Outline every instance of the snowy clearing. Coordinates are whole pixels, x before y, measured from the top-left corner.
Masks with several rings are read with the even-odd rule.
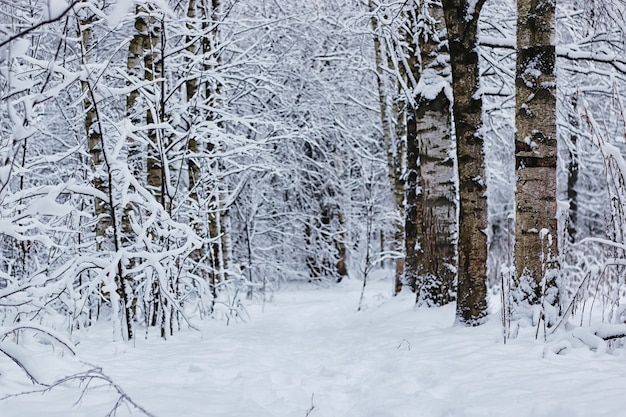
[[[502,343],[499,315],[494,313],[489,323],[478,328],[454,327],[454,307],[415,310],[410,292],[391,299],[389,279],[373,282],[366,290],[365,311],[356,312],[361,282],[350,280],[332,288],[300,287],[280,290],[262,313],[259,305],[249,305],[250,321],[228,325],[219,321],[199,323],[201,331],[182,331],[166,342],[154,336],[147,340],[139,338],[134,346],[120,342],[112,343],[110,328],[103,327],[80,334],[77,349],[80,360],[98,366],[136,402],[156,417],[192,416],[257,417],[270,416],[353,417],[518,416],[538,417],[619,416],[626,410],[626,358],[623,350],[600,355],[583,348],[568,349],[564,355],[556,355],[541,342],[533,340],[534,329],[523,329],[519,338],[506,345]],[[113,390],[93,380],[85,392],[75,383],[58,387],[43,395],[39,393],[8,398],[0,402],[1,417],[58,416],[104,416],[113,406],[117,398]],[[0,396],[34,389],[17,368],[4,357],[0,359]],[[46,370],[54,380],[71,371],[67,361],[49,355],[35,358],[46,362]],[[138,410],[123,406],[117,410],[117,416],[142,415]]]

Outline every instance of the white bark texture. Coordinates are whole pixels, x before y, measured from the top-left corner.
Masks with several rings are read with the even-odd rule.
[[[535,294],[529,294],[531,301],[537,302],[541,296],[541,282],[549,270],[557,267],[556,259],[558,255],[557,236],[556,171],[557,157],[555,47],[553,43],[555,27],[555,0],[519,0],[517,38],[518,52],[516,78],[516,140],[515,144],[517,181],[516,200],[516,231],[515,260],[518,279],[534,284]]]
[[[455,291],[454,282],[456,275],[456,200],[454,164],[452,154],[452,135],[451,104],[449,99],[450,79],[449,58],[445,44],[446,32],[443,11],[440,4],[428,2],[422,8],[423,32],[419,34],[422,72],[418,86],[416,117],[419,163],[419,175],[418,179],[421,192],[418,197],[421,210],[418,214],[420,225],[418,229],[421,253],[418,266],[417,304],[434,305],[443,305],[453,300]]]

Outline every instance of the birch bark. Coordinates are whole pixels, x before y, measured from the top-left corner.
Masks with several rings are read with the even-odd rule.
[[[422,23],[418,36],[422,70],[417,89],[416,108],[417,148],[419,163],[418,186],[420,190],[418,197],[420,207],[418,237],[420,244],[420,255],[414,268],[418,269],[417,295],[416,300],[418,305],[443,305],[453,300],[455,292],[454,284],[456,272],[456,198],[453,147],[451,132],[452,128],[450,94],[450,72],[449,57],[446,46],[446,32],[443,11],[440,4],[435,2],[422,2],[420,14]]]
[[[556,175],[557,153],[556,119],[555,32],[555,0],[518,0],[517,46],[518,50],[516,77],[516,136],[515,147],[517,180],[516,201],[516,228],[515,261],[518,280],[529,282],[535,294],[529,294],[531,303],[538,303],[542,295],[541,283],[544,277],[555,275],[547,272],[557,267],[556,259],[558,255],[556,209]]]

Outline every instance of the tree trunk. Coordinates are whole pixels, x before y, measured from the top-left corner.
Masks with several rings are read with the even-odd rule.
[[[92,169],[93,176],[92,183],[93,187],[107,196],[108,194],[106,182],[104,179],[103,165],[104,161],[102,133],[100,128],[96,110],[96,103],[93,102],[88,80],[81,80],[81,89],[84,97],[83,102],[85,113],[85,130],[87,137],[87,141],[88,151],[91,157]],[[94,210],[97,221],[95,229],[96,235],[96,247],[99,252],[105,247],[108,239],[106,233],[108,228],[112,225],[112,221],[106,201],[96,198],[94,198]],[[92,14],[85,18],[82,18],[79,22],[79,28],[81,40],[81,53],[82,65],[85,66],[91,63],[91,53],[93,46],[93,31],[92,26],[95,21],[95,16]]]
[[[150,82],[145,88],[154,101],[154,105],[146,108],[146,124],[150,126],[164,121],[165,103],[156,100],[162,96],[164,86],[162,81],[157,81],[164,76],[163,57],[158,51],[162,47],[161,42],[162,30],[161,23],[151,12],[147,18],[146,35],[143,39],[144,43],[144,80]],[[147,163],[147,186],[155,198],[162,206],[166,208],[166,193],[164,187],[164,165],[165,161],[163,157],[163,130],[158,128],[149,127],[147,133],[148,142]]]
[[[452,127],[450,95],[449,65],[444,57],[447,53],[445,42],[445,23],[441,5],[432,2],[422,6],[422,18],[425,23],[418,32],[419,46],[422,66],[420,80],[417,87],[416,108],[417,148],[419,163],[418,171],[419,203],[415,205],[422,210],[416,214],[419,218],[418,239],[420,243],[420,255],[416,260],[418,265],[406,266],[418,270],[417,295],[416,300],[418,305],[443,305],[453,300],[455,291],[454,282],[456,275],[456,201],[454,160],[451,155],[452,149],[451,131]]]
[[[187,161],[187,167],[189,198],[190,206],[189,221],[196,234],[204,239],[202,245],[191,253],[191,259],[200,278],[207,281],[209,277],[206,264],[208,251],[206,214],[203,209],[206,193],[206,189],[201,179],[202,172],[200,164],[202,150],[200,146],[202,142],[198,132],[194,129],[194,125],[201,119],[201,112],[197,104],[202,100],[199,88],[201,68],[193,68],[193,57],[202,50],[194,41],[194,33],[201,33],[201,28],[196,26],[195,21],[202,18],[195,0],[189,0],[187,11],[188,22],[187,27],[189,34],[186,38],[188,45],[187,50],[190,56],[187,60],[192,67],[189,71],[190,76],[185,83],[185,94],[189,112],[185,127],[189,136],[187,147],[189,154]]]
[[[479,14],[485,0],[472,1],[466,0],[442,0],[448,36],[454,101],[453,108],[454,123],[457,142],[457,152],[459,187],[459,232],[458,255],[457,321],[472,326],[482,324],[487,314],[486,288],[487,240],[487,209],[482,128],[482,97],[480,90],[478,43],[477,35]]]
[[[516,139],[515,144],[517,179],[515,265],[518,279],[534,286],[534,294],[528,294],[531,303],[538,303],[542,295],[541,283],[548,271],[557,267],[556,260],[558,256],[556,206],[556,168],[557,158],[555,47],[552,41],[555,30],[555,0],[536,1],[532,0],[518,0],[518,5],[516,91]]]
[[[404,185],[403,174],[404,144],[406,128],[405,119],[405,109],[404,100],[400,100],[400,83],[396,82],[397,96],[390,107],[388,92],[392,87],[389,79],[384,70],[383,66],[385,61],[384,57],[390,53],[383,48],[378,19],[375,13],[376,9],[373,2],[368,0],[369,9],[372,14],[371,21],[373,33],[378,92],[380,108],[381,128],[387,156],[388,174],[395,207],[396,217],[394,224],[393,238],[391,250],[398,253],[403,254],[404,250]],[[404,271],[404,256],[400,255],[395,261],[394,294],[398,294],[401,290]]]
[[[198,111],[194,103],[200,98],[197,97],[199,80],[192,71],[192,75],[185,81],[186,99],[189,110],[188,120],[185,127],[189,136],[188,145],[188,150],[191,156],[187,159],[189,196],[192,201],[198,206],[200,202],[199,198],[200,178],[200,166],[198,160],[199,150],[199,142],[197,137],[192,130]],[[192,22],[198,18],[198,12],[195,0],[188,0],[187,16],[189,20],[187,24],[187,28],[190,32],[195,29]],[[193,41],[193,35],[191,34],[186,37],[186,42],[189,43],[187,50],[190,55],[194,56],[198,53],[199,49]],[[192,219],[192,224],[198,225],[201,223]],[[196,207],[193,216],[197,215],[199,207]],[[190,57],[186,61],[191,62]],[[199,227],[195,227],[197,233]]]
[[[130,78],[129,86],[133,87],[132,83],[141,81],[148,75],[148,71],[145,67],[146,61],[144,57],[149,52],[150,38],[149,12],[142,5],[136,5],[135,10],[135,33],[129,45],[129,50],[127,60],[127,71]],[[121,260],[118,268],[120,281],[118,286],[122,302],[126,325],[127,339],[133,339],[132,322],[134,316],[133,305],[136,301],[132,294],[133,277],[126,271],[133,268],[134,264],[133,260]],[[127,161],[130,173],[137,181],[145,177],[145,149],[141,142],[132,137],[127,137],[128,147]],[[140,217],[132,203],[125,206],[122,218],[122,247],[131,247],[135,242],[134,234],[131,223],[133,217]],[[130,89],[126,99],[126,114],[133,126],[140,126],[145,120],[138,108],[139,89],[135,87]]]
[[[420,171],[418,125],[415,96],[406,97],[405,119],[406,123],[406,168],[404,178],[405,182],[404,186],[405,222],[404,220],[405,244],[404,280],[413,292],[417,292],[419,278],[422,273],[421,259],[422,255],[421,243],[419,239],[421,232],[421,214],[423,210],[423,201],[420,197],[422,190],[419,182],[421,175]],[[410,45],[405,52],[406,63],[411,72],[406,74],[406,79],[411,78],[416,81],[421,78],[421,67],[418,60],[419,46],[415,43],[417,39],[414,32],[417,32],[417,10],[410,11],[406,15],[408,29],[402,34],[406,45]],[[406,84],[412,86],[410,82]],[[413,91],[412,87],[409,91]]]
[[[148,29],[146,10],[138,4],[135,9],[135,27],[136,31],[129,45],[129,52],[127,60],[127,70],[128,74],[131,79],[127,84],[131,87],[133,81],[143,79],[142,68],[142,59],[145,52],[144,45],[149,42],[145,40]],[[130,173],[137,179],[141,178],[144,171],[144,151],[140,142],[129,136],[128,141],[128,161]],[[139,96],[139,88],[132,88],[128,93],[126,101],[126,115],[134,125],[139,125],[142,119],[136,108],[137,103]]]
[[[577,239],[578,225],[578,190],[577,192],[579,173],[578,133],[577,132],[580,127],[577,112],[577,104],[578,98],[576,93],[571,97],[572,109],[569,115],[569,125],[571,129],[570,138],[570,159],[568,167],[568,174],[567,193],[569,204],[569,213],[567,226],[568,238],[570,243],[574,243]]]
[[[209,258],[211,266],[210,277],[210,283],[213,295],[217,295],[216,291],[217,283],[226,279],[227,262],[229,249],[228,228],[228,217],[227,212],[223,206],[223,190],[220,175],[222,164],[217,157],[210,155],[221,148],[221,144],[214,138],[205,138],[204,144],[199,146],[201,152],[206,152],[209,157],[209,174],[211,178],[205,179],[208,183],[207,195],[208,201],[208,215]],[[220,62],[220,53],[218,49],[219,38],[220,0],[202,0],[199,6],[199,11],[202,17],[202,50],[204,57],[203,72],[209,74],[214,71],[214,66]],[[221,87],[218,80],[204,77],[204,104],[208,109],[204,116],[207,122],[215,122],[216,118],[214,110],[218,104]],[[221,122],[216,122],[219,127]]]
[[[422,251],[418,237],[420,235],[421,223],[420,215],[423,211],[423,200],[418,197],[421,192],[419,181],[420,176],[419,155],[419,145],[417,128],[416,111],[410,100],[407,104],[406,117],[407,134],[406,145],[407,159],[406,164],[405,187],[405,253],[404,276],[405,283],[410,287],[413,292],[417,292],[417,285],[419,277],[422,273],[420,260]]]
[[[78,25],[81,53],[81,64],[88,73],[87,77],[81,81],[81,89],[84,96],[83,103],[85,111],[85,132],[87,136],[88,150],[91,156],[93,177],[92,184],[94,188],[107,196],[106,200],[94,198],[94,212],[97,218],[95,233],[96,251],[108,249],[118,252],[121,247],[116,208],[112,186],[113,182],[113,176],[111,166],[108,160],[106,151],[104,131],[97,101],[88,64],[91,62],[91,52],[94,47],[93,42],[93,30],[92,26],[96,20],[95,15],[90,14],[85,18],[80,17]],[[126,307],[130,302],[122,274],[122,262],[117,264],[117,273],[116,282],[119,286],[118,290]],[[128,337],[132,337],[132,329],[129,310],[125,309],[124,315],[126,319],[122,332]],[[99,313],[103,298],[98,296],[96,312],[96,318]],[[91,309],[88,317],[91,321]],[[82,11],[89,13],[86,9]]]

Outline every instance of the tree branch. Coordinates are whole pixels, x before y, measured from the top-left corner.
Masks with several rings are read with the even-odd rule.
[[[626,74],[626,60],[615,53],[598,53],[594,52],[577,50],[567,46],[556,46],[556,53],[557,57],[573,61],[584,61],[609,64],[621,73]],[[479,40],[479,45],[484,47],[504,49],[516,50],[516,42],[514,38],[504,38],[481,36]]]
[[[60,20],[67,14],[79,3],[84,0],[75,0],[67,6],[59,15],[53,18],[46,20],[42,21],[31,27],[8,38],[7,40],[0,42],[0,48],[2,48],[13,41],[27,35],[31,32],[39,28],[48,24],[56,22]]]

